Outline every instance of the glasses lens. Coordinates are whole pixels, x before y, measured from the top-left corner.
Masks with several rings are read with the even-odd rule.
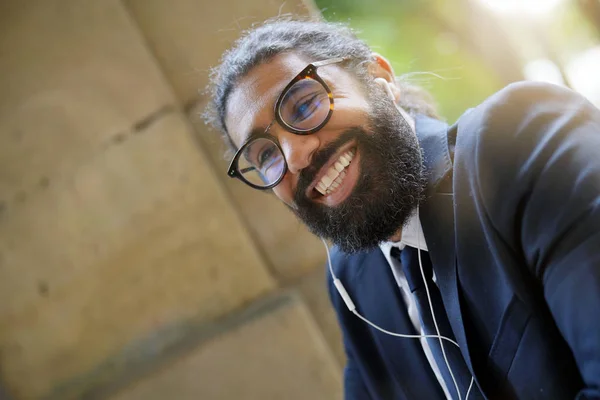
[[[327,92],[321,83],[310,78],[306,78],[297,82],[287,90],[283,98],[279,108],[279,114],[281,118],[286,124],[295,129],[302,131],[308,131],[317,127],[323,123],[327,117],[330,111],[330,101]]]
[[[245,148],[241,156],[238,160],[238,169],[243,178],[250,183],[260,187],[265,187],[275,183],[280,179],[284,172],[285,168],[285,163],[283,155],[278,147],[272,140],[265,138],[258,138],[248,144]]]

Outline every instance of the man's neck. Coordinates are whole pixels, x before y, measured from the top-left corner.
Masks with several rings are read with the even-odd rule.
[[[416,124],[415,119],[406,112],[402,107],[399,106],[397,107],[402,116],[409,125],[411,128],[412,132],[416,135]]]
[[[400,242],[402,238],[402,229],[399,229],[395,234],[388,239],[388,241],[393,242]]]

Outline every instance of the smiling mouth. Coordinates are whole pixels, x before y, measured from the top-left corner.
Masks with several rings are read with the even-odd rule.
[[[308,187],[305,194],[309,200],[331,207],[338,206],[350,196],[358,180],[359,173],[360,154],[355,140],[343,146],[333,155],[329,159],[321,168],[312,182]]]
[[[314,189],[323,196],[327,196],[335,193],[342,184],[346,175],[346,170],[351,163],[357,150],[353,148],[341,154],[338,158],[322,177],[317,183]]]

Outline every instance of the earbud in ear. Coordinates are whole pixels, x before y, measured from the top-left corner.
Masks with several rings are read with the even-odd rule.
[[[389,85],[389,82],[382,78],[375,78],[375,82],[383,88],[391,99],[393,100],[391,101],[395,101],[395,97]]]

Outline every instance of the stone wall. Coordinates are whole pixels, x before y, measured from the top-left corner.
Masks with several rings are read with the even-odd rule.
[[[208,132],[198,116],[207,99],[197,93],[206,85],[208,70],[242,30],[270,16],[288,12],[318,16],[312,4],[298,0],[168,0],[32,0],[0,2],[0,287],[0,392],[10,399],[333,399],[341,397],[341,370],[344,360],[338,328],[329,304],[324,281],[325,249],[270,195],[253,191],[226,177],[222,145],[214,132]]]

